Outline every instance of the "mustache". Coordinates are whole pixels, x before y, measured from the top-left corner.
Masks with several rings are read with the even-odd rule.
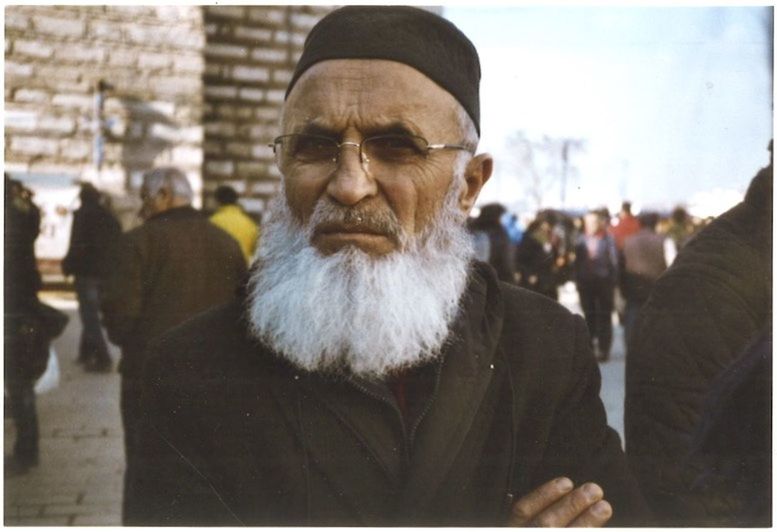
[[[308,228],[314,232],[321,227],[343,226],[349,228],[357,228],[363,231],[387,235],[401,241],[405,238],[404,231],[394,212],[389,209],[379,209],[363,207],[349,207],[335,203],[330,200],[322,199],[317,203],[313,213],[308,222]]]

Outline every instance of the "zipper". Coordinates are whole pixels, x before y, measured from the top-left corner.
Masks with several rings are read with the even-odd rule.
[[[415,434],[418,428],[430,409],[437,395],[442,371],[442,366],[444,362],[442,358],[437,367],[434,385],[431,396],[427,400],[424,408],[415,421],[409,435],[408,446],[408,454],[414,440]]]
[[[377,394],[363,386],[353,379],[348,379],[348,382],[359,391],[368,396],[384,404],[389,406],[396,415],[400,425],[402,434],[403,458],[405,465],[409,465],[410,457],[410,452],[408,444],[408,438],[404,421],[400,410],[394,403],[382,396]]]

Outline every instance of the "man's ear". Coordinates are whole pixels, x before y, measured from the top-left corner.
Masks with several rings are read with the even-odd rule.
[[[469,161],[465,170],[465,186],[459,199],[459,205],[463,212],[468,215],[475,203],[482,187],[488,180],[492,174],[493,168],[493,158],[488,153],[482,153],[475,156]]]

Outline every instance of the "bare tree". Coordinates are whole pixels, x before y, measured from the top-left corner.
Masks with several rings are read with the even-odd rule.
[[[531,139],[525,131],[519,130],[507,139],[507,145],[511,155],[511,161],[515,179],[520,183],[525,192],[525,197],[535,211],[546,207],[550,193],[555,189],[560,190],[560,206],[563,207],[566,201],[566,190],[568,178],[575,173],[575,166],[571,163],[572,153],[576,150],[583,150],[586,142],[582,139],[564,138],[557,138],[546,135],[539,139]]]

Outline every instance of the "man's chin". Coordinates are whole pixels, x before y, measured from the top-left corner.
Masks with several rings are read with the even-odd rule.
[[[327,233],[319,233],[313,237],[312,243],[319,252],[326,256],[332,255],[344,250],[353,249],[357,249],[371,256],[377,257],[381,257],[397,251],[398,245],[395,239],[386,235],[362,232],[331,232]]]

